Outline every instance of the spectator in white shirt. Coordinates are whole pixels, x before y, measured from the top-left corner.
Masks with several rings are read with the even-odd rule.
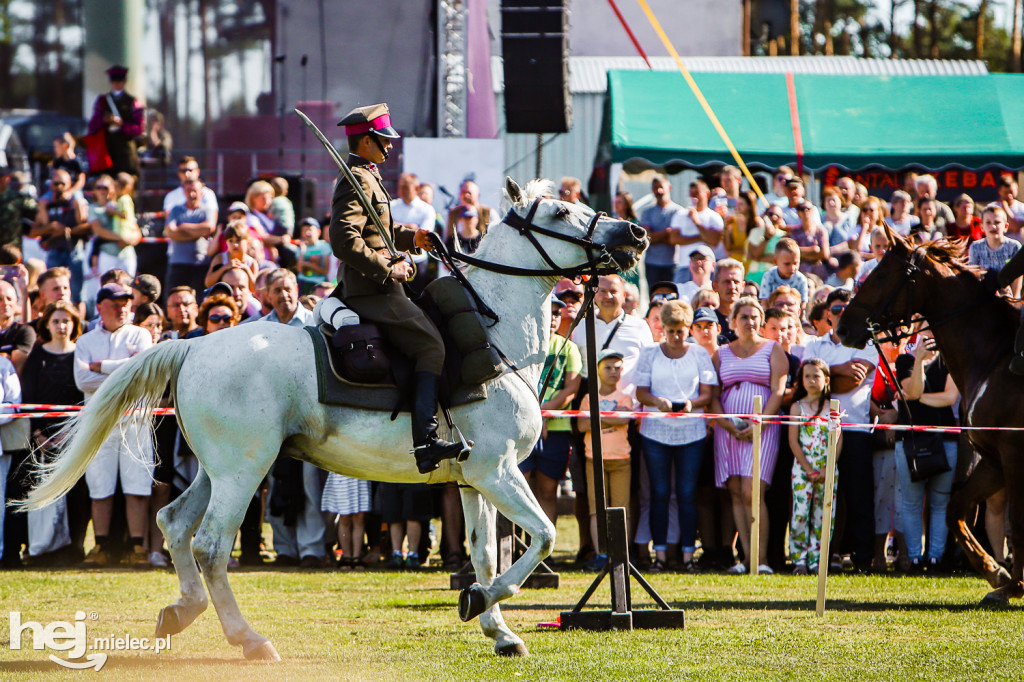
[[[96,545],[86,558],[86,563],[95,566],[105,566],[110,560],[106,552],[113,508],[113,497],[118,479],[125,495],[127,523],[133,549],[129,562],[133,565],[149,565],[144,542],[152,484],[153,460],[153,446],[151,436],[143,417],[129,414],[109,435],[86,470],[85,476],[92,501],[92,514]],[[100,289],[96,301],[101,323],[78,339],[75,349],[75,380],[87,404],[108,376],[138,353],[153,346],[151,332],[130,323],[132,294],[129,288],[111,282]]]
[[[176,206],[186,204],[185,186],[188,182],[198,180],[200,175],[200,170],[197,160],[191,156],[185,156],[180,159],[178,166],[178,175],[180,182],[180,186],[168,192],[163,201],[163,210],[166,215]],[[217,225],[218,213],[218,203],[216,195],[212,189],[203,184],[202,191],[201,204],[212,220],[213,225]]]
[[[402,226],[414,229],[421,229],[434,231],[436,226],[436,210],[430,205],[418,197],[419,183],[418,176],[412,173],[404,173],[399,176],[398,187],[398,198],[391,200],[391,214],[396,227]],[[428,254],[424,249],[421,254],[410,256],[418,269],[414,284],[417,290],[427,283],[427,272]]]
[[[679,284],[678,289],[679,298],[688,303],[697,292],[703,289],[711,289],[716,260],[714,252],[706,245],[700,243],[689,255],[688,280]]]
[[[690,183],[691,206],[676,214],[669,226],[675,229],[672,235],[672,243],[677,246],[677,263],[684,263],[699,244],[703,244],[711,248],[717,258],[726,258],[727,254],[722,239],[724,224],[722,216],[709,207],[710,191],[708,186],[701,178]]]

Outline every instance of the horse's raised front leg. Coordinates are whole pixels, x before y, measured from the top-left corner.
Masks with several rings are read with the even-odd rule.
[[[987,499],[1004,486],[1004,475],[989,460],[982,458],[979,463],[960,489],[954,492],[947,507],[946,520],[948,529],[960,545],[971,564],[980,575],[995,589],[1010,583],[1010,574],[991,557],[973,535],[967,523],[967,517],[974,512],[979,503]]]
[[[1015,485],[1006,485],[1007,504],[1009,508],[1010,536],[1015,549],[1011,577],[1009,582],[986,595],[981,604],[988,606],[1004,606],[1009,600],[1024,597],[1024,561],[1018,548],[1024,548],[1024,500],[1017,500],[1018,492]],[[1004,447],[1000,453],[1004,479],[1005,482],[1020,481],[1024,473],[1024,465],[1020,461],[1018,443],[1013,441],[1015,447]]]
[[[496,577],[497,561],[497,545],[496,508],[473,488],[461,488],[461,493],[466,522],[466,530],[470,543],[471,555],[477,582],[484,588],[489,587]],[[497,603],[493,603],[488,610],[480,614],[480,624],[485,635],[495,640],[495,652],[500,655],[509,656],[526,656],[528,652],[523,640],[512,632],[505,623]],[[462,600],[460,600],[460,615],[462,615]],[[468,602],[466,608],[470,608]]]
[[[157,522],[166,539],[174,567],[179,580],[181,596],[177,602],[162,609],[157,620],[156,637],[180,633],[208,607],[208,600],[197,565],[191,551],[191,540],[202,519],[210,498],[210,480],[201,467],[195,479],[185,492],[157,513]]]
[[[237,457],[247,465],[223,476],[211,472],[211,500],[204,518],[192,544],[192,552],[201,566],[208,590],[228,642],[236,646],[242,646],[244,656],[251,660],[279,661],[280,657],[268,639],[252,630],[240,612],[227,578],[227,565],[236,535],[250,501],[274,458],[272,453],[264,457]]]
[[[530,536],[529,548],[508,570],[496,578],[489,587],[477,584],[465,589],[460,597],[460,617],[466,621],[486,611],[495,604],[515,594],[523,583],[544,558],[550,555],[554,545],[555,529],[530,490],[526,481],[511,456],[500,460],[497,468],[481,480],[470,481],[471,485],[496,506],[499,511],[515,524],[523,528]]]

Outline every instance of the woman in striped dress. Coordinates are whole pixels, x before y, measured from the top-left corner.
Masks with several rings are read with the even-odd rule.
[[[744,296],[733,303],[730,325],[739,338],[720,348],[714,362],[720,381],[711,407],[714,412],[729,414],[750,414],[754,407],[754,397],[760,395],[763,400],[763,414],[778,415],[788,373],[788,362],[782,348],[775,342],[766,339],[759,334],[765,317],[758,299]],[[731,494],[733,513],[745,555],[750,562],[750,535],[752,520],[752,496],[753,428],[747,421],[736,418],[717,419],[719,427],[715,429],[715,479],[717,487],[727,487]],[[768,516],[765,504],[765,491],[772,478],[779,445],[779,425],[766,423],[762,429],[760,538],[758,569],[759,573],[771,573],[767,560]],[[729,572],[746,573],[747,566],[738,562]]]
[[[365,480],[361,480],[330,472],[325,483],[321,501],[321,511],[338,514],[338,546],[342,551],[342,555],[338,562],[338,567],[343,569],[360,568],[364,566],[361,556],[365,527],[365,513],[372,510],[371,482]]]

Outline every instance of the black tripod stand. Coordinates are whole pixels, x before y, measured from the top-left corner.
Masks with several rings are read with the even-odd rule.
[[[560,614],[560,629],[619,630],[666,628],[682,628],[684,624],[684,612],[670,607],[630,561],[628,551],[628,532],[625,509],[620,507],[608,509],[605,494],[597,372],[597,356],[593,304],[586,309],[587,358],[590,419],[593,453],[592,459],[594,487],[590,492],[596,499],[598,534],[610,559],[573,609]],[[610,577],[611,599],[611,610],[582,610],[606,576]],[[633,610],[629,579],[631,575],[661,608],[657,610]],[[587,287],[596,287],[598,283],[596,276],[587,281]]]

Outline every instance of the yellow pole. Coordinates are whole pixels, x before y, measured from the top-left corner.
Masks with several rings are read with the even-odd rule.
[[[828,426],[826,470],[826,477],[824,487],[824,499],[818,573],[818,585],[816,607],[816,613],[818,617],[823,617],[824,613],[828,570],[830,561],[830,543],[832,524],[833,494],[837,453],[838,425],[839,401],[834,399],[830,403],[830,412]]]
[[[745,163],[698,86],[689,72],[684,65],[679,55],[645,0],[637,0],[642,9],[667,50],[673,58],[678,68],[709,119],[749,183],[752,189],[765,206],[769,204],[764,196]]]
[[[756,418],[753,425],[752,448],[752,522],[750,534],[750,556],[748,557],[749,571],[751,575],[758,575],[760,541],[761,499],[760,483],[761,475],[762,447],[762,426],[760,418]],[[763,398],[755,395],[753,413],[760,416],[763,408]]]

